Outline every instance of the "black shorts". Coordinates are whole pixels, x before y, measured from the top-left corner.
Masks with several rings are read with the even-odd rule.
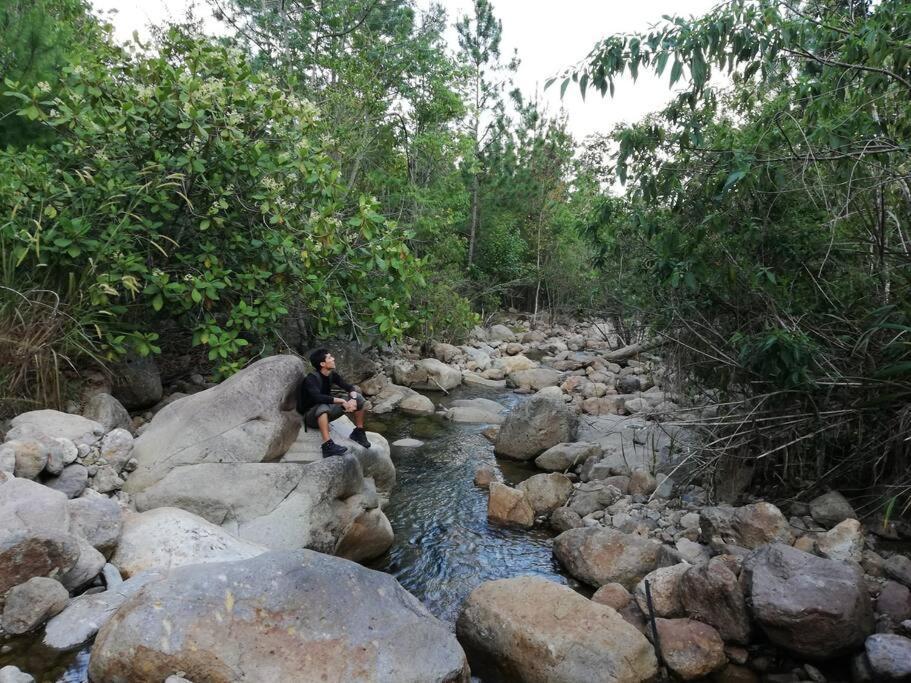
[[[318,428],[317,418],[324,413],[328,414],[329,421],[333,421],[345,414],[343,406],[339,404],[317,404],[308,409],[303,418],[305,425],[310,428],[314,429]],[[357,393],[355,399],[357,403],[357,410],[363,409],[365,402],[364,397],[359,393]]]

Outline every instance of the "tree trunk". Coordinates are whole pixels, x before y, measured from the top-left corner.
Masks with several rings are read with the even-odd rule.
[[[479,187],[479,182],[477,172],[472,176],[471,201],[471,216],[469,241],[468,264],[469,268],[473,264],[478,223],[479,201],[478,203]]]

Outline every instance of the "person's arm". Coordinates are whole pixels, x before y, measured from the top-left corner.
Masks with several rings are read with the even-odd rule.
[[[331,404],[342,403],[343,401],[327,394],[323,394],[320,382],[317,377],[311,374],[306,377],[303,384],[303,390],[311,403],[318,404]]]
[[[338,386],[344,390],[351,398],[354,398],[356,394],[356,390],[354,386],[348,383],[335,371],[333,374],[333,382]]]

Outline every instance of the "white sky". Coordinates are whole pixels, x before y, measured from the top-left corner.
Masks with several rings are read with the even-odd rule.
[[[569,87],[561,104],[557,82],[544,94],[543,86],[546,79],[584,58],[596,41],[612,33],[645,31],[665,14],[699,15],[717,4],[717,0],[529,0],[492,0],[495,14],[503,23],[502,54],[507,58],[516,47],[521,63],[515,82],[528,98],[538,89],[554,114],[562,105],[567,111],[570,130],[578,140],[593,132],[608,132],[619,122],[632,122],[661,107],[671,96],[666,76],[660,81],[643,72],[635,85],[630,78],[618,82],[614,98],[603,98],[591,89],[584,103],[577,88]],[[148,24],[161,24],[169,18],[181,19],[192,0],[92,0],[95,7],[101,10],[118,9],[113,21],[118,38],[128,40],[134,30],[146,38]],[[470,10],[472,0],[442,0],[452,24],[458,16]],[[420,7],[427,7],[430,0],[417,0]],[[455,47],[455,32],[451,30],[450,41]],[[204,11],[207,6],[201,2],[196,5]]]

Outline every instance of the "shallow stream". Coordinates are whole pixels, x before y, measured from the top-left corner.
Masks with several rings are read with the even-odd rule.
[[[473,485],[474,474],[482,464],[498,468],[505,482],[513,485],[538,472],[533,466],[495,459],[491,443],[480,433],[487,425],[457,424],[436,416],[411,418],[396,413],[370,418],[366,429],[381,432],[391,442],[408,436],[426,442],[420,448],[391,448],[398,481],[384,510],[395,531],[395,541],[390,551],[367,566],[391,574],[435,615],[453,627],[461,605],[471,591],[485,581],[527,574],[540,575],[563,584],[576,584],[562,575],[551,551],[552,532],[539,527],[529,530],[498,527],[487,522],[487,492]],[[0,649],[0,668],[10,663],[35,676],[37,683],[86,683],[89,648],[67,653],[55,653],[42,646],[40,637],[31,636],[4,642]],[[430,394],[431,398],[445,406],[455,399],[482,397],[495,400],[510,409],[522,398],[510,392],[461,387],[448,396]]]

